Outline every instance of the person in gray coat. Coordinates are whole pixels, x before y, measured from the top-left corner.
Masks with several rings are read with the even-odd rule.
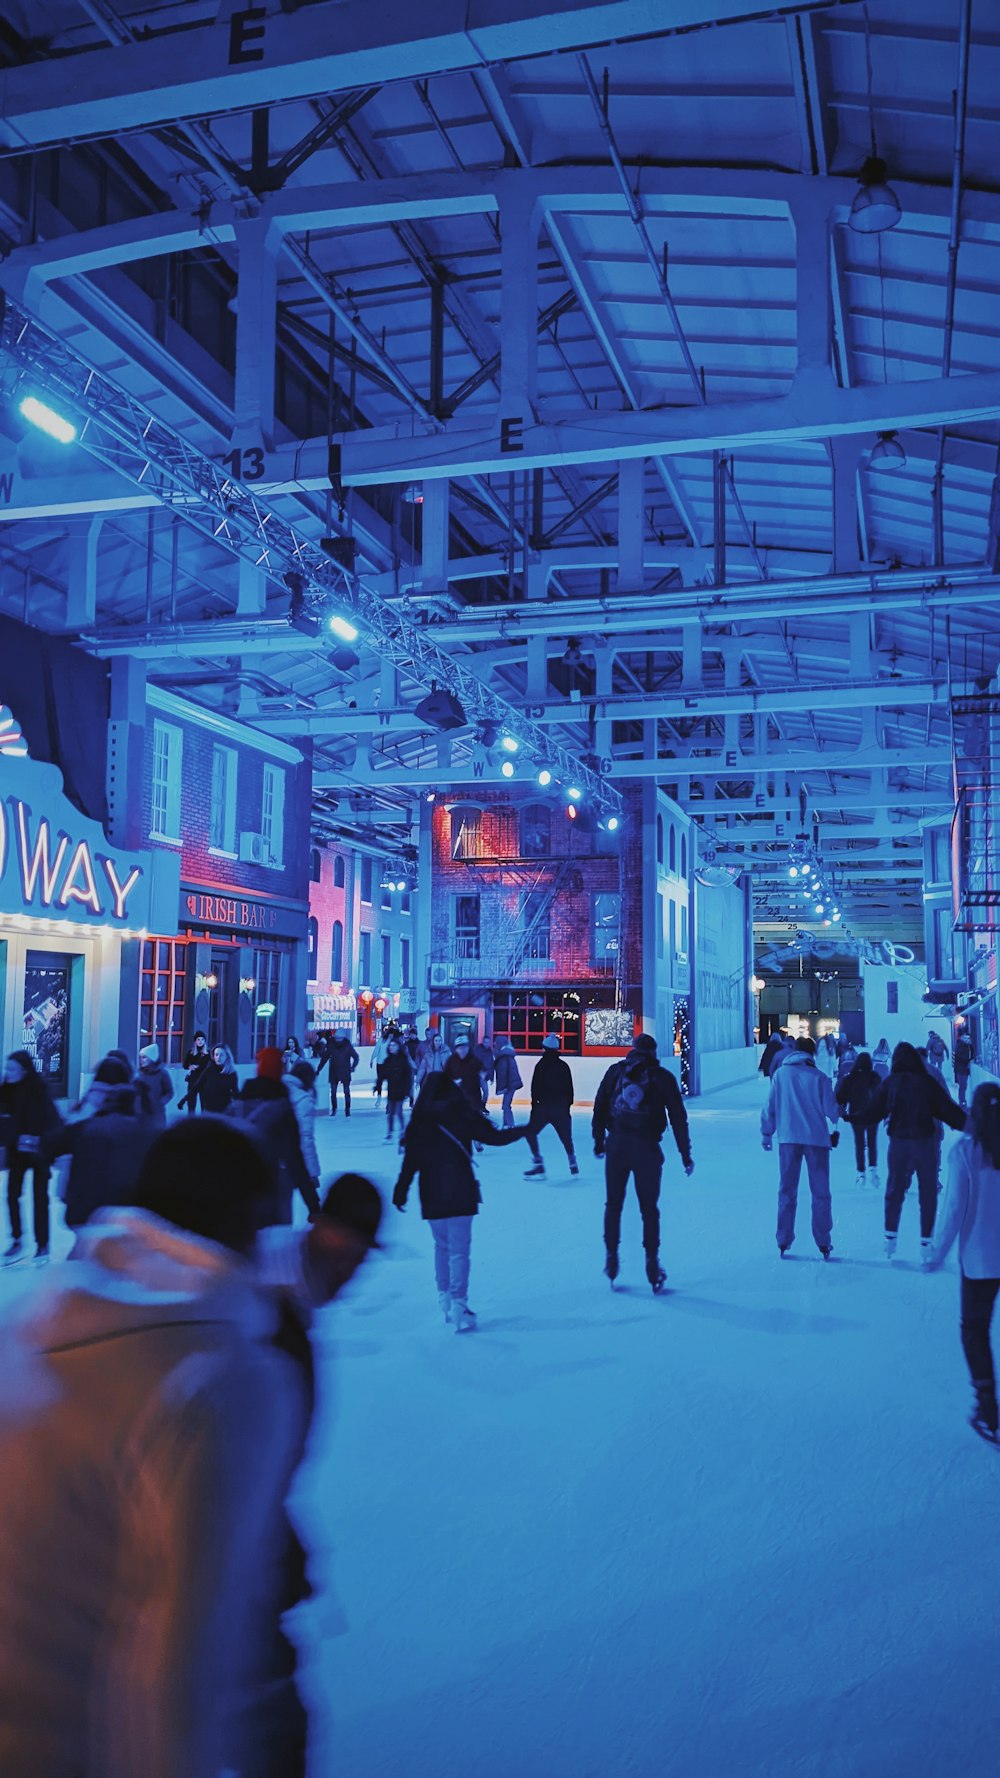
[[[502,1044],[495,1061],[495,1087],[502,1100],[502,1128],[514,1128],[512,1104],[515,1093],[522,1088],[523,1082],[518,1068],[516,1054],[512,1044],[508,1040]]]
[[[829,1153],[840,1137],[836,1130],[831,1138],[827,1125],[836,1126],[840,1113],[830,1079],[816,1067],[814,1040],[800,1037],[794,1051],[772,1075],[768,1101],[761,1115],[762,1146],[769,1152],[776,1133],[779,1146],[779,1183],[777,1241],[782,1258],[794,1241],[798,1189],[803,1159],[807,1168],[812,1204],[812,1233],[821,1254],[828,1260],[832,1252],[832,1213],[829,1177]]]
[[[1000,1286],[1000,1088],[995,1081],[979,1085],[973,1096],[968,1132],[960,1137],[949,1156],[949,1178],[938,1219],[932,1252],[926,1270],[937,1270],[958,1239],[961,1280],[961,1340],[976,1399],[970,1424],[979,1435],[995,1445],[1000,1441],[996,1378],[991,1346],[991,1323]]]

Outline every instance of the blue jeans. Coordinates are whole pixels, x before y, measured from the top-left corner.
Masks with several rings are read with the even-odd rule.
[[[454,1303],[467,1306],[473,1216],[458,1216],[448,1218],[428,1219],[434,1242],[435,1276],[438,1291],[449,1296]]]
[[[797,1198],[802,1162],[805,1158],[812,1201],[812,1233],[818,1247],[830,1247],[832,1232],[832,1212],[829,1179],[830,1149],[826,1146],[779,1143],[779,1185],[777,1239],[779,1246],[790,1246],[794,1238]]]
[[[513,1128],[515,1124],[512,1108],[512,1102],[517,1088],[512,1088],[502,1091],[502,1128]]]

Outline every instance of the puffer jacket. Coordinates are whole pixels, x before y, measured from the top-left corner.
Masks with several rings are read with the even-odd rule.
[[[494,1083],[496,1092],[501,1094],[518,1090],[524,1085],[517,1063],[516,1053],[510,1044],[502,1047],[496,1058]]]
[[[43,1141],[43,1151],[48,1159],[69,1155],[71,1162],[65,1193],[65,1221],[70,1228],[80,1227],[101,1207],[135,1204],[135,1187],[150,1147],[159,1133],[152,1119],[138,1115],[134,1091],[131,1086],[108,1087],[101,1107],[86,1118],[66,1125]]]
[[[816,1065],[814,1059],[803,1051],[790,1052],[772,1076],[768,1100],[761,1114],[761,1133],[767,1140],[776,1135],[779,1145],[792,1144],[819,1147],[830,1147],[829,1125],[837,1125],[840,1114],[831,1081]]]
[[[872,1068],[862,1068],[856,1063],[849,1075],[841,1081],[836,1090],[836,1099],[850,1123],[865,1126],[874,1122],[871,1113],[872,1103],[880,1088],[880,1078]]]
[[[317,1095],[314,1087],[306,1088],[293,1072],[284,1077],[284,1083],[297,1121],[302,1154],[309,1176],[314,1180],[320,1177],[320,1169],[316,1138]]]
[[[388,1098],[391,1102],[402,1102],[411,1096],[413,1085],[413,1068],[408,1054],[405,1048],[401,1047],[393,1053],[387,1053],[382,1067]]]
[[[234,1708],[259,1665],[280,1606],[285,1528],[282,1505],[305,1438],[305,1401],[294,1365],[272,1347],[275,1310],[237,1256],[137,1210],[104,1210],[78,1236],[72,1261],[54,1265],[2,1309],[3,1366],[0,1370],[0,1517],[5,1548],[0,1570],[0,1769],[7,1778],[138,1778],[210,1778],[248,1753],[231,1745]]]

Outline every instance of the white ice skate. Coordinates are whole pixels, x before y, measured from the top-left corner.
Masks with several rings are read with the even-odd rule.
[[[450,1321],[451,1317],[452,1302],[449,1292],[438,1291],[439,1305],[443,1313],[444,1319],[446,1323]]]
[[[452,1302],[452,1318],[456,1333],[460,1334],[476,1330],[476,1314],[468,1308],[467,1304],[456,1302]]]
[[[857,1172],[856,1179],[856,1186],[859,1188],[864,1188],[866,1181],[866,1176],[864,1170]]]
[[[929,1270],[933,1248],[933,1238],[921,1238],[921,1265],[924,1270]]]
[[[895,1258],[898,1238],[896,1233],[886,1232],[884,1240],[884,1250],[886,1258],[891,1261]]]
[[[880,1180],[876,1167],[870,1167],[868,1173],[868,1182],[871,1187],[876,1190],[880,1190]]]

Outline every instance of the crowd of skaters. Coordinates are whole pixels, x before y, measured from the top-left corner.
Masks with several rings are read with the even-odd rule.
[[[255,1074],[240,1084],[230,1051],[197,1034],[185,1058],[181,1116],[164,1128],[174,1088],[153,1044],[136,1059],[111,1051],[81,1101],[61,1117],[26,1051],[9,1056],[0,1093],[0,1141],[7,1164],[11,1262],[22,1258],[21,1193],[32,1176],[36,1258],[47,1257],[49,1169],[65,1156],[65,1220],[77,1237],[72,1256],[7,1315],[9,1363],[0,1386],[0,1518],[13,1559],[0,1564],[0,1770],[122,1778],[137,1771],[190,1778],[298,1778],[306,1771],[307,1721],[281,1616],[309,1593],[305,1560],[283,1506],[304,1447],[314,1399],[311,1321],[377,1245],[383,1203],[372,1181],[346,1174],[323,1193],[315,1137],[321,1075],[327,1072],[332,1112],[351,1113],[351,1081],[361,1059],[345,1031],[258,1052]],[[842,1116],[854,1131],[859,1182],[877,1183],[877,1129],[887,1124],[886,1255],[893,1257],[906,1190],[917,1176],[924,1265],[933,1270],[959,1241],[962,1341],[975,1391],[974,1429],[995,1443],[999,1416],[989,1328],[1000,1283],[1000,1085],[978,1086],[968,1112],[948,1094],[933,1047],[823,1048],[778,1033],[764,1052],[763,1146],[777,1138],[780,1162],[778,1245],[783,1257],[794,1241],[797,1187],[805,1163],[811,1188],[813,1237],[825,1258],[833,1255],[829,1160]],[[468,1298],[472,1234],[481,1199],[474,1153],[527,1140],[530,1180],[546,1177],[540,1138],[550,1130],[578,1174],[572,1124],[574,1077],[556,1036],[546,1037],[532,1074],[530,1118],[517,1126],[512,1103],[523,1082],[511,1044],[496,1051],[463,1029],[453,1038],[388,1028],[372,1056],[375,1098],[385,1097],[386,1141],[398,1140],[402,1158],[391,1202],[405,1212],[413,1183],[432,1236],[435,1287],[444,1321],[459,1335],[477,1326]],[[604,1272],[616,1286],[622,1211],[630,1180],[640,1207],[646,1276],[654,1294],[663,1290],[659,1202],[667,1126],[686,1174],[694,1171],[685,1102],[651,1035],[640,1033],[628,1055],[608,1068],[595,1095],[591,1123],[594,1153],[605,1164]],[[951,1152],[949,1193],[937,1212],[942,1125],[964,1132]],[[307,1231],[293,1227],[294,1193],[306,1204]],[[501,1127],[486,1114],[491,1085],[501,1098]],[[96,1545],[83,1521],[101,1500]],[[965,1054],[954,1053],[960,1089]]]

